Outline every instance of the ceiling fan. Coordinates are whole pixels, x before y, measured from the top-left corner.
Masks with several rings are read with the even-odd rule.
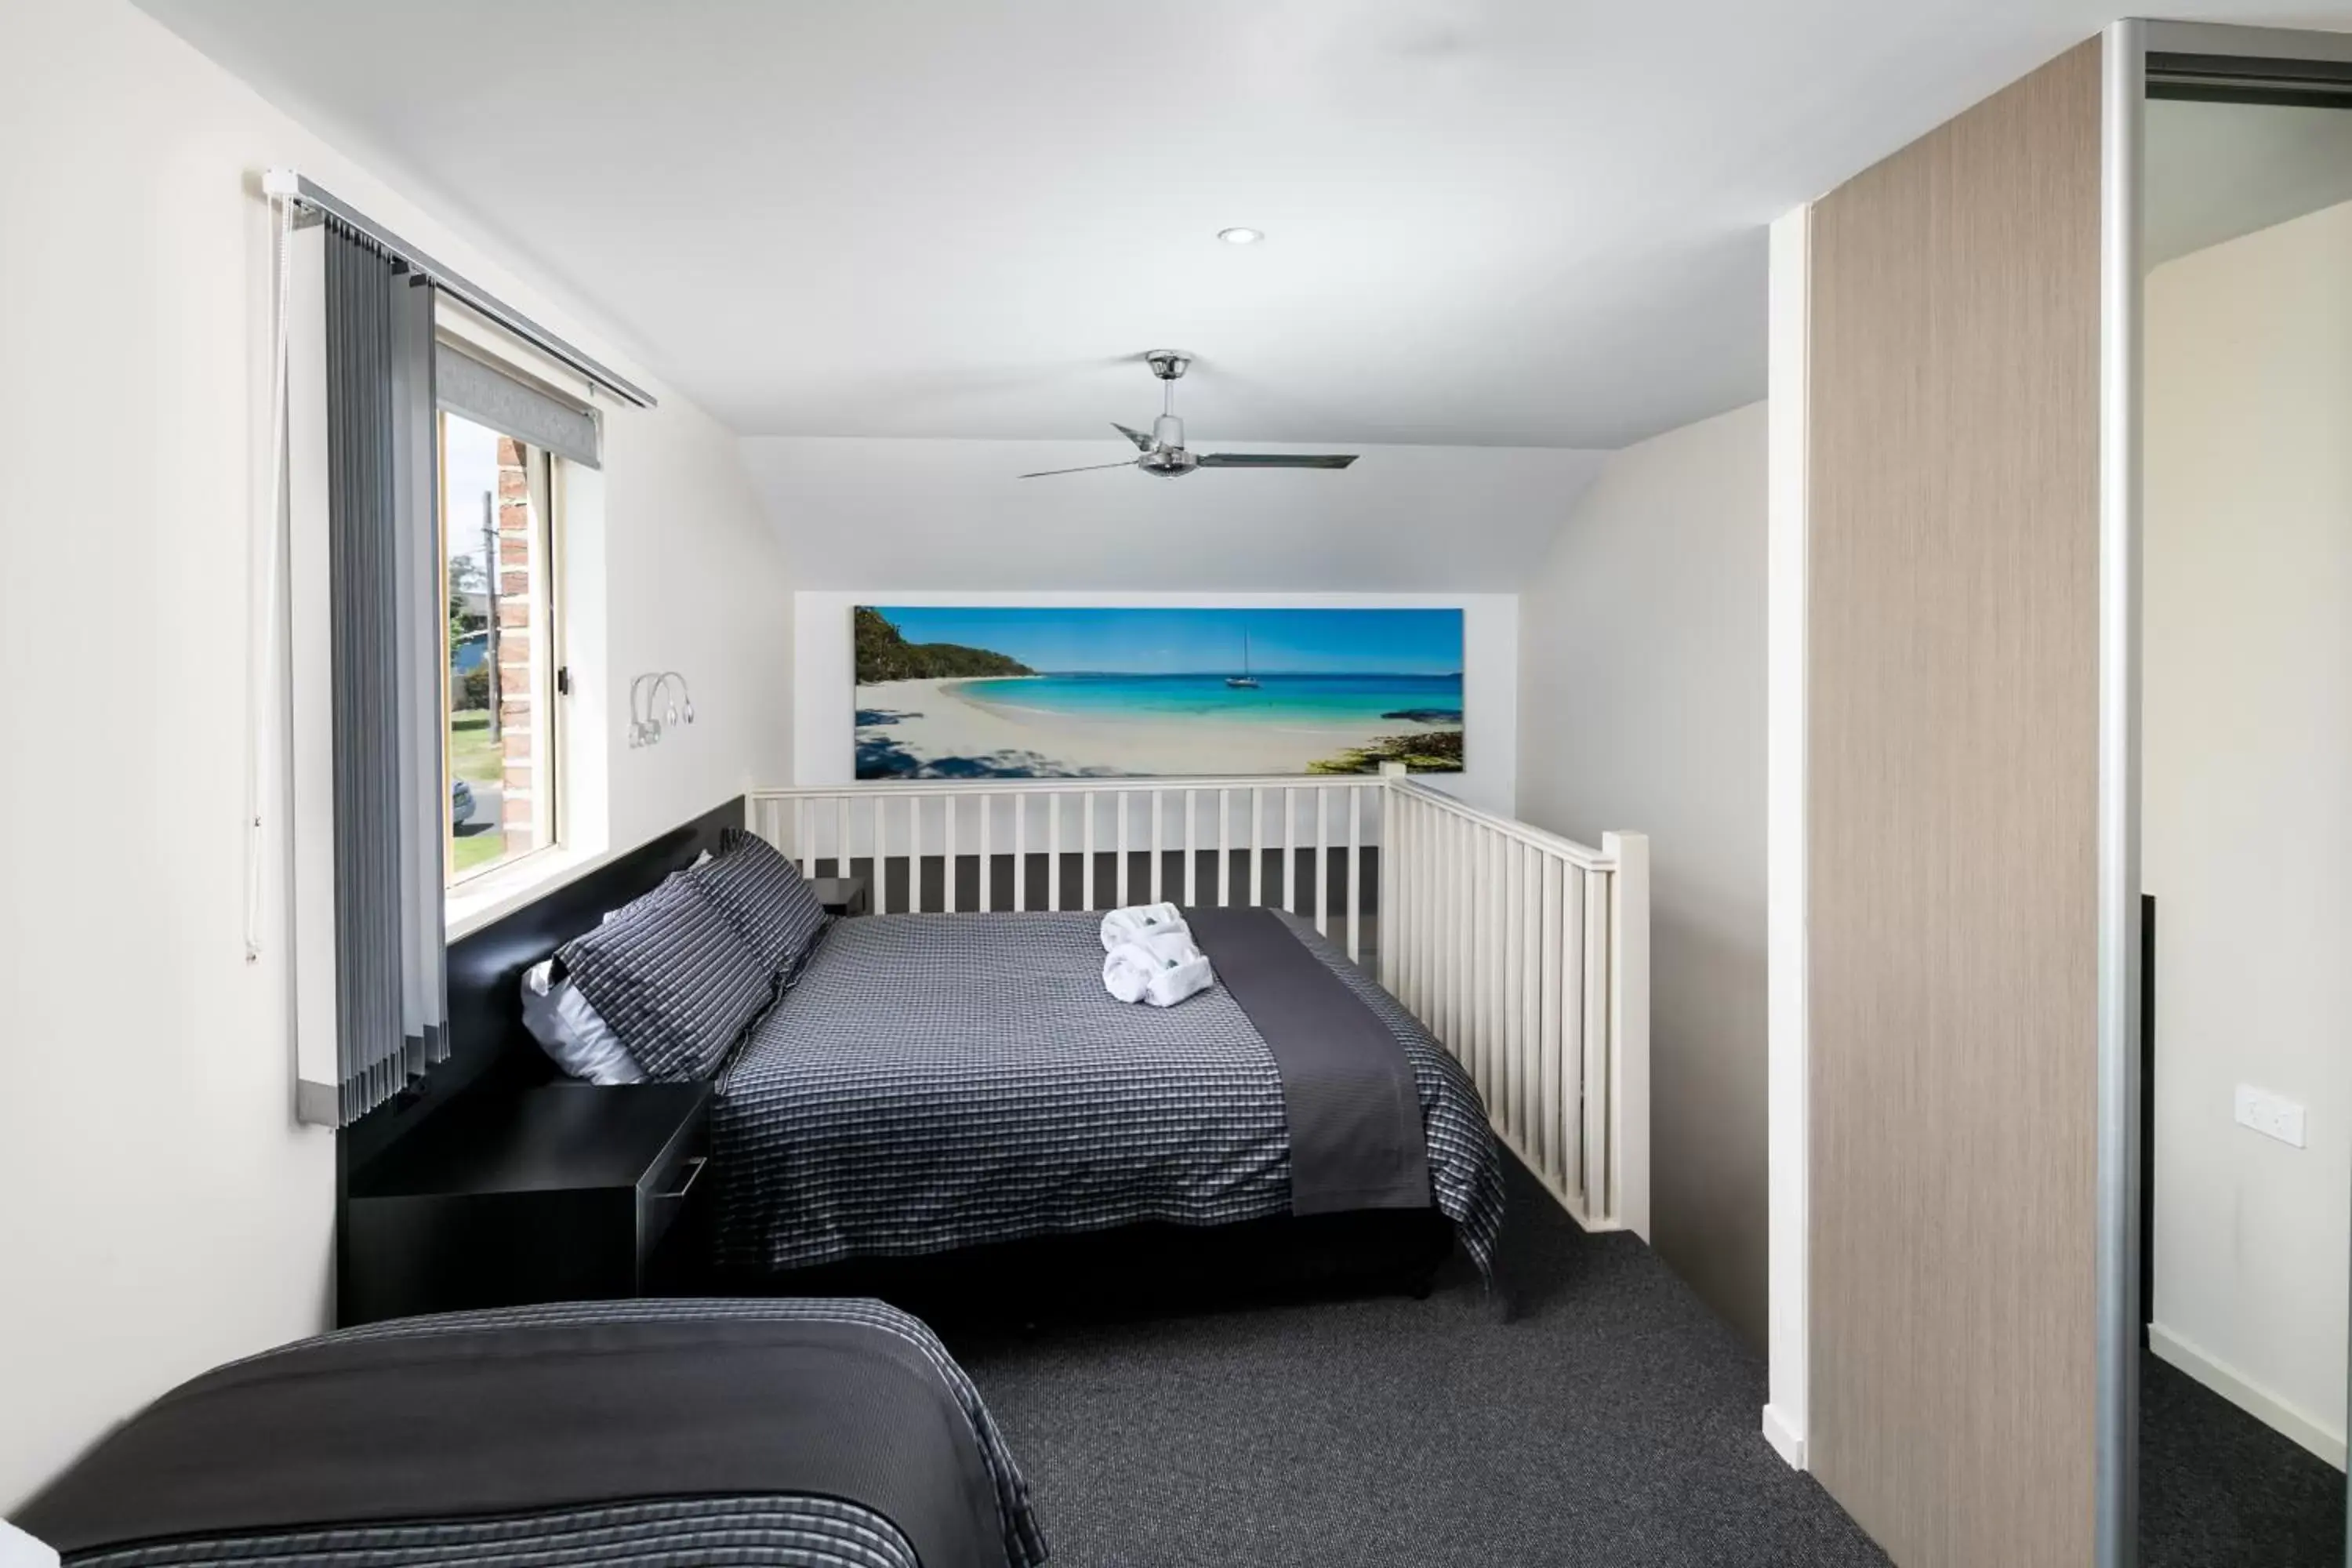
[[[1144,357],[1164,387],[1163,412],[1149,435],[1114,422],[1114,426],[1139,449],[1139,457],[1118,462],[1020,475],[1024,479],[1129,467],[1161,477],[1181,477],[1200,468],[1343,469],[1356,460],[1356,455],[1295,455],[1230,453],[1194,454],[1185,447],[1183,423],[1174,411],[1175,384],[1192,363],[1189,355],[1165,350],[1150,352]]]

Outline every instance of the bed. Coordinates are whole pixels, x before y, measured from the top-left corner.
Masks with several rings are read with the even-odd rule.
[[[719,1562],[783,1568],[1034,1568],[1047,1553],[1022,1479],[971,1382],[921,1322],[874,1300],[613,1301],[405,1319],[341,1331],[214,1370],[172,1392],[108,1437],[16,1516],[22,1527],[86,1568],[407,1568],[459,1561],[657,1568]]]
[[[1225,983],[1168,1010],[1118,1003],[1104,993],[1097,915],[1062,913],[887,915],[837,921],[824,932],[794,983],[752,1026],[716,1079],[714,1257],[727,1277],[761,1276],[856,1258],[908,1257],[1140,1225],[1242,1228],[1286,1215],[1361,1209],[1438,1211],[1483,1273],[1490,1269],[1502,1213],[1503,1176],[1482,1103],[1466,1075],[1402,1006],[1301,921],[1268,910],[1190,912]],[[1340,1073],[1385,1053],[1409,1075],[1411,1131],[1426,1173],[1353,1202],[1328,1191],[1310,1205],[1296,1192],[1293,1122],[1303,1114],[1295,1071],[1268,1042],[1264,994],[1234,992],[1245,965],[1295,957],[1338,984],[1286,1027],[1320,1037],[1348,1004],[1381,1037],[1357,1041]]]
[[[386,1109],[345,1135],[352,1169],[376,1156],[439,1100],[512,1092],[566,1058],[526,1024],[517,1002],[531,972],[580,991],[650,1078],[714,1084],[713,1147],[693,1216],[710,1290],[872,1295],[958,1317],[1217,1297],[1238,1289],[1425,1289],[1456,1247],[1487,1272],[1501,1220],[1504,1182],[1485,1109],[1467,1074],[1393,998],[1300,920],[1261,909],[1190,910],[1221,983],[1168,1010],[1120,1003],[1105,994],[1098,914],[1015,912],[825,917],[798,868],[743,828],[734,802],[452,945],[449,985],[458,1047],[452,1066],[424,1080],[415,1109]],[[1385,1129],[1395,1172],[1378,1190],[1348,1191],[1351,1132],[1373,1121]],[[1241,996],[1266,964],[1256,1011]]]

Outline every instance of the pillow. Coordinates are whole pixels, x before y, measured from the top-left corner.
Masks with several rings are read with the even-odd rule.
[[[551,958],[530,967],[524,974],[521,986],[524,1021],[527,1028],[558,1067],[569,1076],[598,1086],[644,1082],[646,1074],[611,1028],[570,980],[554,978],[555,961]]]
[[[684,873],[678,873],[603,924],[566,943],[557,955],[564,972],[650,1079],[659,1081],[698,1081],[715,1070],[743,1030],[774,995],[774,977],[755,951]]]
[[[699,889],[724,913],[780,981],[787,986],[795,982],[828,921],[826,912],[795,866],[764,840],[738,827],[721,833],[719,855],[686,873]]]

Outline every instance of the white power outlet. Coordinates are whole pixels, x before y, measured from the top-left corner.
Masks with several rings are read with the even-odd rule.
[[[2305,1112],[2304,1105],[2242,1083],[2235,1088],[2235,1120],[2239,1124],[2297,1148],[2305,1147]]]

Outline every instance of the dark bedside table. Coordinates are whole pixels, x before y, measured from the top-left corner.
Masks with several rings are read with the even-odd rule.
[[[868,878],[862,876],[810,879],[810,887],[827,913],[838,917],[860,916],[868,913],[870,909]]]
[[[661,1293],[690,1279],[693,1264],[688,1237],[681,1222],[709,1155],[709,1085],[651,1084],[606,1087],[563,1083],[447,1107],[352,1176],[346,1207],[340,1323],[351,1324],[421,1312]]]

